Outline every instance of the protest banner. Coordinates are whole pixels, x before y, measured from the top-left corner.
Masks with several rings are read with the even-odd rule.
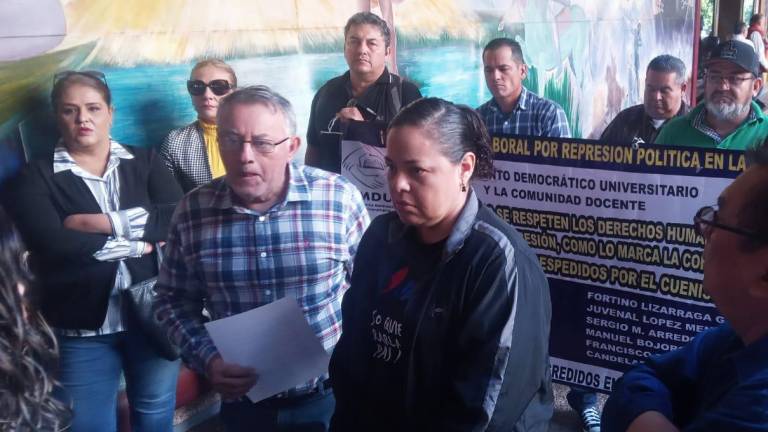
[[[343,140],[341,144],[341,174],[357,186],[360,191],[371,218],[394,210],[387,186],[385,156],[385,148],[376,146],[367,145],[357,140]]]

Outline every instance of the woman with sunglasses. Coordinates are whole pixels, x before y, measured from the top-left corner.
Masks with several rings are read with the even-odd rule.
[[[376,218],[362,237],[355,259],[351,285],[344,297],[342,307],[343,331],[330,360],[330,378],[337,403],[330,430],[339,432],[376,431],[543,431],[548,429],[552,406],[548,353],[551,310],[548,284],[537,258],[520,234],[481,203],[470,185],[471,178],[492,178],[494,171],[489,135],[478,114],[473,109],[436,98],[424,98],[407,105],[390,123],[385,142],[389,190],[396,211]]]
[[[198,116],[197,120],[185,126],[171,131],[165,139],[160,149],[160,153],[165,160],[168,167],[174,174],[185,193],[226,173],[220,155],[217,140],[216,116],[220,99],[232,92],[237,85],[237,79],[233,68],[221,60],[209,59],[197,63],[192,70],[187,84],[187,88]]]
[[[126,147],[109,138],[113,115],[110,92],[103,74],[94,71],[57,73],[50,98],[62,138],[48,157],[30,162],[18,177],[10,182],[3,197],[30,251],[30,267],[39,284],[40,311],[54,329],[60,348],[59,378],[63,388],[58,397],[73,408],[72,432],[116,431],[117,394],[122,373],[125,377],[133,431],[172,431],[179,362],[166,360],[153,349],[123,299],[124,289],[158,275],[155,244],[165,240],[172,213],[182,192],[163,162],[147,149]]]

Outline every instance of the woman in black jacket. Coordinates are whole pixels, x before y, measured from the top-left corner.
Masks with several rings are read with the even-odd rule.
[[[60,380],[64,388],[61,398],[73,405],[72,431],[116,431],[116,398],[121,372],[124,372],[133,428],[140,431],[171,431],[175,400],[175,387],[179,364],[160,357],[149,345],[123,300],[122,291],[132,285],[157,275],[156,243],[164,241],[173,210],[182,192],[160,159],[154,158],[148,150],[125,147],[110,139],[113,111],[110,92],[103,73],[68,71],[56,75],[51,98],[61,137],[51,156],[30,162],[18,177],[7,186],[5,192],[6,205],[30,250],[30,264],[40,286],[40,307],[44,316],[53,327],[60,347]]]
[[[331,429],[337,431],[547,431],[552,409],[552,396],[548,365],[548,346],[551,309],[548,285],[537,259],[520,234],[479,202],[470,185],[471,177],[490,178],[493,174],[490,140],[481,119],[472,109],[432,97],[411,103],[392,120],[387,136],[386,158],[390,194],[396,211],[376,218],[362,238],[355,260],[351,286],[343,301],[343,332],[331,358],[330,376],[337,402]]]

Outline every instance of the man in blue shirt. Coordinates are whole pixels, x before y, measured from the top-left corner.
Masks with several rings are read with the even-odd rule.
[[[703,286],[727,321],[723,326],[704,331],[688,344],[678,350],[655,357],[625,373],[608,400],[603,411],[603,431],[768,431],[768,301],[768,141],[749,153],[751,166],[720,194],[717,205],[701,208],[694,218],[694,225],[705,240]]]
[[[571,133],[564,111],[557,103],[539,96],[527,90],[522,84],[528,73],[520,45],[516,41],[506,38],[498,38],[489,42],[485,47],[482,55],[486,82],[493,98],[476,109],[483,119],[490,134],[503,134],[526,135],[549,137],[570,137]]]

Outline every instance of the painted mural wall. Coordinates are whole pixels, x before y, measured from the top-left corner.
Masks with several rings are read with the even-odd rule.
[[[169,130],[192,121],[195,115],[184,85],[191,67],[199,58],[222,57],[234,66],[241,85],[267,84],[285,95],[294,104],[302,137],[305,129],[313,94],[325,81],[347,70],[342,54],[344,24],[349,15],[366,8],[392,21],[397,33],[396,50],[390,63],[399,73],[418,84],[423,94],[476,106],[491,98],[482,76],[481,47],[493,37],[508,36],[520,41],[531,71],[525,85],[533,91],[559,102],[565,108],[575,137],[596,137],[619,110],[641,102],[645,67],[650,59],[661,53],[677,55],[691,68],[693,57],[695,0],[288,0],[281,2],[258,0],[3,0],[0,4],[0,179],[17,167],[25,150],[31,157],[51,150],[57,136],[47,100],[54,72],[67,69],[97,69],[103,71],[114,94],[115,118],[112,135],[122,143],[144,146],[157,146]]]

